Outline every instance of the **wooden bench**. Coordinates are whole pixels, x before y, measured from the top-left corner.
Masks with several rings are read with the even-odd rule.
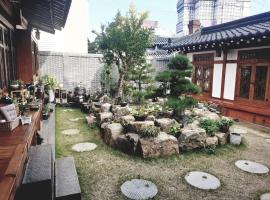
[[[81,191],[77,174],[75,166],[75,162],[73,157],[64,157],[66,158],[61,158],[56,160],[55,163],[55,199],[58,200],[81,200]]]

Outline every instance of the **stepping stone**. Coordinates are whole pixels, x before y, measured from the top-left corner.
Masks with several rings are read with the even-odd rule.
[[[63,112],[73,112],[75,110],[70,109],[67,109],[63,110]]]
[[[251,173],[260,174],[264,174],[269,172],[269,171],[268,167],[267,167],[263,165],[252,161],[244,160],[239,160],[235,162],[235,164],[236,166],[244,171]]]
[[[62,131],[62,134],[65,135],[70,135],[68,136],[79,134],[80,132],[80,130],[76,129],[69,129]]]
[[[83,119],[84,118],[72,118],[74,119],[69,119],[69,121],[74,122],[76,122]]]
[[[265,142],[269,144],[270,144],[270,138],[265,139]]]
[[[82,152],[91,151],[95,149],[96,149],[97,145],[93,143],[80,143],[72,146],[72,150],[76,152]]]
[[[267,193],[263,194],[260,196],[260,200],[270,200],[270,193]]]
[[[204,172],[196,171],[191,171],[193,172],[189,172],[185,177],[185,180],[191,185],[197,188],[205,190],[214,190],[220,187],[221,183],[220,183],[219,179],[212,175]]]
[[[137,200],[150,199],[156,196],[158,192],[158,190],[155,184],[149,181],[141,179],[133,179],[131,180],[126,182],[122,184],[121,189],[121,193],[122,191],[123,195],[130,199]]]

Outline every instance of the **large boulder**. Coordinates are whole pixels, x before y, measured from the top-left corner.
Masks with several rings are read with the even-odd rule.
[[[107,126],[111,124],[111,122],[105,122],[101,124],[100,127],[100,133],[102,138],[104,138],[105,130]]]
[[[90,116],[86,116],[86,118],[87,124],[91,126],[92,125],[96,122],[96,117],[92,115],[88,115]]]
[[[108,103],[105,103],[101,105],[101,112],[110,112],[110,110],[112,105]]]
[[[120,123],[124,126],[128,125],[130,122],[134,122],[135,120],[134,116],[130,115],[128,115],[120,117]]]
[[[204,109],[194,108],[192,112],[193,112],[195,116],[197,116],[201,118],[206,118],[214,120],[220,120],[220,117],[217,113],[209,111],[208,109],[202,108]]]
[[[148,117],[147,115],[146,121],[155,121],[156,119],[154,115],[149,115]]]
[[[159,118],[161,119],[156,119],[155,122],[156,125],[162,129],[160,130],[167,132],[169,131],[171,127],[176,126],[176,127],[180,127],[180,125],[175,119],[165,118]]]
[[[218,144],[218,137],[214,136],[215,137],[207,137],[206,140],[206,145],[209,146],[216,147]]]
[[[228,134],[226,133],[218,132],[216,133],[215,134],[215,135],[218,139],[218,143],[219,145],[223,145],[227,144],[228,138]]]
[[[178,137],[179,148],[183,150],[190,150],[194,149],[203,148],[205,147],[206,136],[206,132],[204,129],[198,128],[184,127],[186,128],[182,129],[182,132],[179,138]]]
[[[125,153],[133,155],[134,154],[135,154],[137,148],[137,144],[139,139],[140,138],[138,134],[133,133],[129,133],[124,135],[119,135],[116,140],[116,148]]]
[[[102,112],[97,114],[97,119],[100,125],[105,122],[109,122],[112,121],[113,117],[113,114],[110,112]]]
[[[127,127],[128,131],[138,133],[141,131],[142,127],[153,126],[154,126],[154,122],[152,121],[131,121],[128,125]]]
[[[119,123],[114,123],[110,124],[105,127],[104,138],[105,143],[113,147],[117,146],[116,145],[116,141],[119,136],[123,134],[124,130],[123,126]]]
[[[177,140],[174,136],[166,134],[167,133],[162,132],[155,138],[140,138],[138,144],[137,149],[137,153],[141,155],[145,158],[163,157],[172,155],[179,154],[179,149]]]
[[[125,116],[130,114],[131,110],[132,109],[128,106],[123,107],[116,105],[118,106],[114,106],[112,110],[112,111],[114,114],[115,118],[120,118],[121,116]]]

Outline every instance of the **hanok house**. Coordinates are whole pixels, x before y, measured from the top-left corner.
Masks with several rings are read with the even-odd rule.
[[[190,35],[179,38],[173,38],[168,44],[162,47],[170,53],[179,53],[186,54],[190,59],[194,65],[193,82],[200,86],[202,93],[198,96],[196,96],[199,100],[210,101],[218,103],[223,107],[222,111],[224,115],[243,120],[264,125],[270,125],[270,12],[257,15],[226,23],[206,28],[201,29],[198,21],[192,21],[189,25]]]
[[[64,27],[71,3],[71,0],[1,0],[0,3],[0,90],[8,87],[11,81],[19,79],[27,83],[31,83],[37,80],[39,74],[38,57],[38,50],[36,36],[38,37],[39,30],[54,33],[56,29],[60,29]],[[20,126],[10,133],[0,133],[0,200],[14,199],[16,191],[21,182],[30,146],[35,143],[36,131],[39,129],[41,109],[38,112],[32,113],[32,121],[30,125]]]

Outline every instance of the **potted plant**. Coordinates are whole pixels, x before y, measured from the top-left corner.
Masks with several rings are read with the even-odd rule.
[[[230,126],[234,125],[233,124],[233,121],[229,119],[221,119],[221,120],[217,122],[217,126],[218,125],[220,131],[224,133],[227,133],[229,130]]]
[[[50,112],[49,106],[50,105],[46,104],[43,109],[42,114],[42,116],[43,120],[47,120],[49,118]]]
[[[146,108],[142,107],[138,107],[140,108],[133,109],[132,112],[131,112],[134,117],[136,121],[143,121],[147,118],[148,114],[148,110],[147,112]]]
[[[47,91],[49,95],[49,102],[53,102],[55,97],[54,96],[54,89],[56,88],[57,84],[57,80],[53,77],[49,75],[45,75],[41,77],[40,81],[43,86],[44,84],[44,88],[46,92]]]

